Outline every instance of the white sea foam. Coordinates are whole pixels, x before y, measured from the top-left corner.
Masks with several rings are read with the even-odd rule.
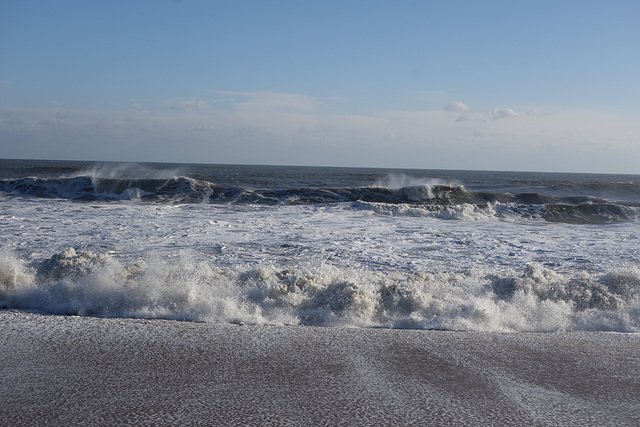
[[[422,328],[486,331],[534,331],[587,330],[640,331],[640,300],[638,295],[640,272],[638,268],[617,271],[598,277],[584,274],[580,277],[568,277],[536,264],[529,264],[523,272],[508,271],[499,276],[478,269],[459,273],[394,273],[321,265],[282,269],[270,265],[221,267],[193,259],[191,254],[183,253],[171,262],[151,257],[142,262],[125,265],[110,255],[76,251],[69,248],[47,259],[28,265],[14,257],[4,256],[0,265],[0,303],[3,307],[36,310],[52,313],[114,317],[145,317],[200,321],[216,321],[253,324]]]
[[[411,201],[421,201],[435,198],[438,194],[433,191],[436,186],[455,187],[464,188],[458,183],[437,179],[419,179],[403,174],[390,174],[385,177],[377,181],[373,186],[388,189],[404,196]]]
[[[505,206],[458,205],[434,207],[362,202],[291,206],[141,203],[8,198],[0,206],[0,306],[57,313],[120,317],[154,317],[186,320],[265,324],[341,325],[371,327],[432,328],[493,331],[640,330],[640,309],[637,292],[640,288],[638,223],[606,225],[578,225],[504,220]]]
[[[34,282],[34,277],[30,270],[18,259],[11,253],[4,250],[0,255],[0,298],[5,297],[16,289],[24,287]]]
[[[366,202],[359,202],[354,205],[362,209],[367,209],[381,215],[417,217],[422,218],[431,218],[449,220],[497,220],[496,211],[493,204],[485,207],[469,204],[464,204],[449,206],[417,206],[405,204],[397,204]]]

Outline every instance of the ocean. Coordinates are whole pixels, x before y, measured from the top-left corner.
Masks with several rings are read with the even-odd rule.
[[[338,326],[520,332],[593,331],[640,332],[640,176],[503,172],[174,164],[129,164],[53,161],[1,160],[0,165],[0,307],[67,315],[148,318],[269,325]]]
[[[640,175],[617,175],[236,165],[82,162],[78,161],[0,160],[0,357],[4,362],[0,384],[0,425],[120,424],[320,425],[633,425],[639,420],[640,323]]]

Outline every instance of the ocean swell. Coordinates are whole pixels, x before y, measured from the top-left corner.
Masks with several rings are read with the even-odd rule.
[[[81,169],[69,174],[19,177],[0,179],[0,194],[6,197],[48,198],[88,202],[93,201],[106,202],[133,201],[176,204],[195,203],[274,206],[347,204],[357,209],[368,209],[378,214],[392,216],[412,216],[429,218],[471,220],[486,219],[540,220],[576,224],[603,224],[636,221],[640,218],[640,201],[636,201],[636,192],[640,193],[640,186],[633,183],[569,184],[548,185],[543,192],[487,191],[471,190],[458,183],[439,180],[419,180],[400,175],[392,175],[369,186],[320,186],[294,181],[278,184],[272,183],[263,187],[250,186],[241,179],[235,181],[230,179],[222,184],[210,181],[211,177],[198,175],[186,176],[177,169],[152,169],[137,165],[114,165]],[[587,193],[571,192],[576,186]],[[616,195],[625,195],[626,199],[610,199]]]

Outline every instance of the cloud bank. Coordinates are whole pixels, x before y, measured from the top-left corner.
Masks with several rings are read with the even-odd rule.
[[[0,106],[0,136],[4,158],[45,158],[136,161],[284,164],[468,169],[545,170],[607,172],[638,171],[633,159],[640,154],[640,129],[633,117],[589,111],[554,111],[497,107],[488,111],[474,111],[461,101],[452,101],[438,110],[406,111],[378,111],[365,114],[342,114],[327,112],[336,100],[293,93],[210,91],[201,98],[177,97],[154,103],[136,100],[124,110],[100,111],[55,107],[38,109]]]

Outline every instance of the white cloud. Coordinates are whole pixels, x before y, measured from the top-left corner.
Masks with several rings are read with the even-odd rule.
[[[467,114],[462,114],[458,116],[455,121],[458,122],[464,122],[471,121],[475,120],[475,117],[471,115]]]
[[[542,110],[536,109],[535,109],[528,111],[526,114],[530,116],[544,116],[552,114],[550,113]]]
[[[520,117],[518,116],[520,115],[513,110],[508,108],[504,109],[500,109],[494,108],[491,114],[492,121],[493,120],[498,120],[508,118]]]
[[[453,114],[442,109],[421,111],[386,111],[373,114],[330,114],[319,108],[317,98],[305,95],[267,92],[224,92],[235,100],[218,106],[209,100],[203,101],[209,108],[200,108],[197,114],[184,114],[180,108],[159,108],[170,104],[163,104],[143,114],[128,107],[121,111],[93,111],[73,109],[65,121],[55,117],[61,111],[54,107],[38,109],[0,106],[0,113],[6,118],[0,122],[0,140],[12,149],[4,156],[23,157],[43,146],[60,158],[82,157],[100,160],[114,160],[239,163],[270,163],[441,168],[526,168],[517,164],[504,165],[505,159],[522,159],[528,169],[544,169],[548,167],[541,162],[537,167],[533,160],[543,158],[539,153],[609,153],[627,164],[626,170],[639,171],[632,160],[640,156],[640,129],[634,116],[588,111],[555,111],[545,108],[545,114],[534,113],[518,114],[512,109],[496,109],[490,112]],[[566,157],[567,170],[578,170],[582,167],[575,158]],[[195,99],[174,97],[172,104],[186,106]],[[471,153],[462,159],[460,152]],[[20,121],[8,120],[19,115]],[[522,111],[536,111],[530,107]]]
[[[89,123],[89,126],[93,128],[98,129],[103,131],[114,130],[119,128],[119,125],[114,122],[110,121],[107,120],[103,118],[98,120],[94,122]]]
[[[232,96],[229,100],[237,111],[248,113],[282,112],[295,113],[313,113],[322,102],[313,97],[301,94],[284,93],[274,92],[245,92],[223,91],[211,91],[215,93]]]
[[[68,110],[64,110],[66,111],[59,111],[56,115],[56,117],[64,119],[69,119],[72,113],[72,112]]]
[[[179,98],[172,98],[165,101],[165,105],[172,109],[181,110],[187,110],[187,111],[205,108],[209,107],[210,104],[207,102],[199,99],[189,98]]]
[[[142,112],[148,113],[149,111],[143,107],[141,103],[137,102],[133,102],[132,105],[131,105],[134,110]]]
[[[213,125],[199,124],[194,127],[193,130],[200,131],[214,131],[219,129],[218,127]]]
[[[462,112],[469,111],[470,109],[467,105],[459,101],[455,101],[450,103],[445,106],[445,110],[451,112]]]

